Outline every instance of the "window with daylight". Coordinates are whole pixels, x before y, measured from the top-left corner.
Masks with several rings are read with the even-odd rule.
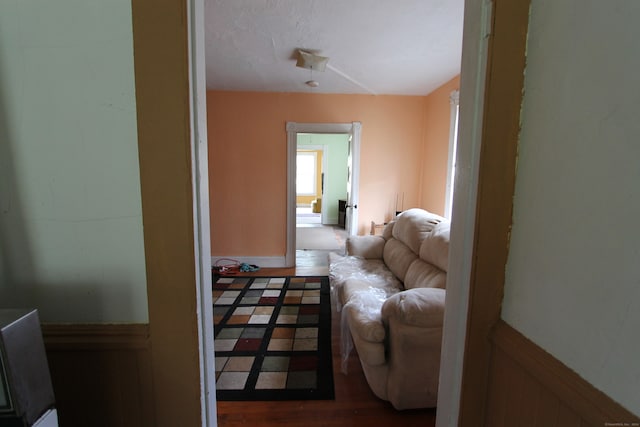
[[[316,195],[317,173],[317,152],[298,152],[296,162],[296,191],[298,196],[312,196]]]
[[[459,110],[459,91],[453,91],[450,96],[451,111],[450,122],[449,153],[445,200],[445,205],[444,216],[450,219],[451,217],[453,198],[455,171],[456,149],[458,132]]]

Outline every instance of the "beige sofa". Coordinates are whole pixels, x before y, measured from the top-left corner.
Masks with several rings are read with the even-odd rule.
[[[448,260],[449,224],[447,219],[420,209],[411,209],[402,213],[386,226],[382,236],[366,236],[350,237],[347,241],[347,256],[332,254],[330,258],[330,277],[333,295],[342,314],[342,340],[343,372],[346,367],[345,363],[352,346],[356,348],[367,380],[372,390],[379,398],[390,401],[396,409],[436,407],[445,298],[446,273]]]

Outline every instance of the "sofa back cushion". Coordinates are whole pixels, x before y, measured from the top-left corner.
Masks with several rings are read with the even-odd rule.
[[[415,253],[407,246],[399,240],[395,238],[391,238],[385,243],[383,253],[383,259],[385,264],[400,281],[404,282],[407,270],[414,261],[418,259],[418,255]]]
[[[392,229],[392,237],[403,243],[413,252],[418,256],[423,241],[430,233],[435,226],[446,219],[437,215],[421,209],[414,208],[403,212],[398,216]]]
[[[393,219],[387,224],[383,230],[382,235],[385,241],[390,239],[392,236],[393,228],[395,224],[395,219]]]
[[[424,288],[434,288],[445,289],[446,285],[446,272],[435,266],[420,259],[416,259],[410,265],[405,276],[404,283],[405,289]]]
[[[450,234],[450,220],[444,220],[434,227],[432,231],[426,236],[422,242],[419,252],[420,259],[429,264],[431,264],[446,272],[448,267],[448,261]]]

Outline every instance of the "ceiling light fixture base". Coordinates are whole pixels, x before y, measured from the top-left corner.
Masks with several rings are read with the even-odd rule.
[[[321,56],[299,49],[298,52],[298,58],[296,64],[297,67],[308,69],[321,72],[325,71],[326,65],[329,59],[330,58]]]

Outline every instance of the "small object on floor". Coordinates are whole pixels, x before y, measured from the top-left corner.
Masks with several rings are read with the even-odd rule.
[[[322,199],[323,198],[317,198],[311,202],[311,208],[313,213],[321,213]]]
[[[213,268],[214,273],[220,275],[233,275],[237,274],[240,270],[241,264],[236,260],[228,258],[222,258],[217,261]]]
[[[254,264],[242,263],[236,260],[228,258],[222,258],[224,259],[219,259],[213,267],[214,273],[220,275],[234,275],[240,272],[254,272],[260,270],[260,267]]]
[[[240,264],[240,272],[254,272],[260,270],[260,267],[256,265],[244,263]]]

